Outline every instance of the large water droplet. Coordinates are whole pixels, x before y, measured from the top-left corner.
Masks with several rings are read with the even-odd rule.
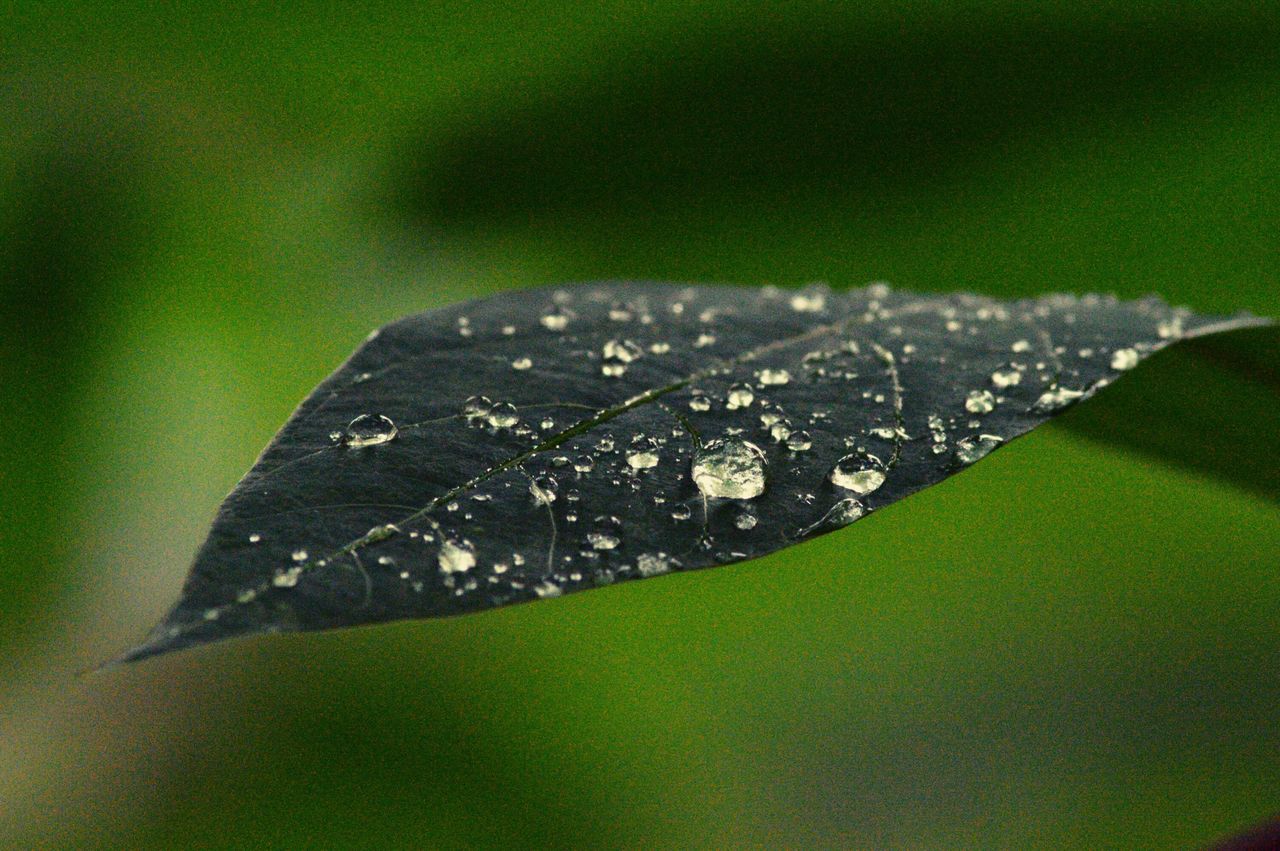
[[[736,516],[734,522],[735,527],[740,530],[747,531],[753,529],[758,523],[756,516],[748,512],[743,512]]]
[[[689,400],[689,406],[691,410],[698,412],[704,412],[710,410],[711,406],[711,402],[709,398],[704,395],[696,395]]]
[[[467,398],[463,404],[462,413],[469,420],[473,420],[483,418],[488,414],[493,405],[492,400],[485,396],[476,396],[474,395]]]
[[[394,422],[388,417],[381,415],[363,414],[353,419],[347,426],[343,435],[343,443],[349,447],[362,447],[385,444],[397,436],[397,428]]]
[[[515,369],[519,371],[529,370],[532,366],[532,362],[530,358],[526,357],[521,357],[512,361],[511,365]]]
[[[838,460],[829,475],[829,480],[837,486],[861,495],[869,494],[881,487],[885,480],[885,474],[857,455],[848,455]]]
[[[447,539],[442,544],[437,559],[441,571],[446,574],[465,572],[471,569],[476,563],[474,548],[470,543],[465,541],[457,542]]]
[[[763,493],[765,487],[764,454],[756,445],[738,438],[729,437],[713,439],[695,452],[692,464],[692,479],[703,495],[708,497],[742,499],[752,499]]]
[[[494,404],[488,412],[486,418],[489,425],[498,428],[507,428],[516,425],[519,420],[517,409],[514,405],[508,402],[499,402]]]

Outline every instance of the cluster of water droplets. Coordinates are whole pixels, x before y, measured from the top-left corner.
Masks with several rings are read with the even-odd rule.
[[[462,408],[462,415],[470,425],[477,426],[487,425],[493,428],[510,428],[516,426],[520,421],[518,409],[513,403],[502,401],[494,401],[485,396],[475,395],[466,399]]]
[[[1096,369],[1131,370],[1153,346],[1110,347],[1102,339],[1068,337],[1069,349],[1023,327],[1017,340],[1011,333],[976,370],[958,362],[964,382],[949,385],[950,401],[929,412],[909,404],[905,420],[896,370],[924,363],[945,371],[953,350],[933,354],[928,337],[912,337],[912,325],[873,299],[859,319],[870,328],[860,338],[809,343],[804,356],[732,358],[731,308],[702,307],[692,296],[659,309],[620,301],[608,306],[606,333],[597,338],[586,335],[591,308],[564,298],[537,317],[541,339],[583,358],[597,381],[622,377],[642,357],[656,368],[675,366],[658,356],[699,349],[696,371],[659,405],[672,414],[671,429],[646,427],[647,435],[597,428],[569,443],[556,436],[557,420],[570,426],[581,419],[536,415],[524,426],[515,404],[477,395],[465,401],[460,416],[468,425],[535,435],[551,449],[511,471],[525,510],[547,515],[552,543],[545,553],[530,545],[523,552],[489,554],[459,533],[483,502],[501,503],[502,491],[462,495],[442,507],[453,516],[448,531],[411,533],[430,545],[427,568],[456,595],[484,587],[542,597],[556,596],[579,583],[658,575],[680,567],[690,551],[664,542],[675,557],[627,534],[630,512],[594,515],[589,484],[635,494],[686,540],[698,536],[700,550],[724,561],[747,556],[731,545],[775,534],[779,515],[804,517],[784,534],[802,536],[844,526],[864,516],[883,500],[889,475],[902,475],[901,453],[918,465],[923,451],[933,469],[949,470],[974,464],[1007,441],[997,431],[1017,415],[1056,412],[1101,385]],[[983,323],[996,325],[1017,319],[1005,306],[962,303],[939,313],[949,340],[985,340]],[[402,432],[388,416],[372,413],[358,416],[333,438],[344,447],[361,448],[389,443]],[[818,288],[773,297],[792,323],[834,310],[839,297]],[[536,349],[509,352],[497,362],[517,372],[535,370],[517,381],[545,380],[549,361]],[[419,591],[432,579],[411,562],[383,554],[366,562],[371,570],[387,567]],[[274,588],[293,588],[314,563],[300,547],[271,576]],[[832,395],[830,411],[797,402],[808,391],[836,381],[858,382]],[[683,336],[661,327],[662,340],[640,326],[667,314],[686,323]],[[770,501],[752,502],[773,488],[797,512],[774,513]],[[1181,317],[1160,320],[1160,339],[1183,335]],[[482,329],[461,318],[456,329],[464,337]],[[367,546],[392,535],[374,529],[361,540]],[[826,451],[842,443],[844,454],[832,465]],[[1074,356],[1094,364],[1094,378],[1075,361]],[[854,425],[847,424],[848,400],[854,400]],[[371,373],[359,373],[354,382],[369,381]]]

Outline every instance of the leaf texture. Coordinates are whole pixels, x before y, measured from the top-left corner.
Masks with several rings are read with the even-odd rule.
[[[144,642],[120,658],[130,660],[244,634],[317,629],[465,613],[619,582],[752,559],[848,524],[965,468],[1112,382],[1154,352],[1181,339],[1268,323],[1253,317],[1198,316],[1153,298],[1129,302],[1094,295],[999,301],[971,295],[919,296],[877,284],[840,294],[820,286],[790,290],[619,282],[510,293],[412,316],[381,328],[305,400],[223,504],[174,608]]]

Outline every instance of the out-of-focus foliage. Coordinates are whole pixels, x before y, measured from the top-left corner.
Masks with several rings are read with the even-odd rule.
[[[1195,470],[1275,463],[1274,432],[1243,448],[1251,419],[1200,381],[1186,395],[1199,430],[1132,437],[1180,449],[1193,466],[1174,468],[1055,429],[1020,442],[972,471],[847,530],[759,562],[460,619],[311,637],[233,643],[108,675],[73,676],[128,644],[171,600],[214,507],[296,403],[371,327],[406,313],[512,286],[616,277],[853,285],[884,277],[905,288],[1018,296],[1058,289],[1160,294],[1201,311],[1280,314],[1280,13],[1252,4],[684,4],[639,4],[237,4],[20,4],[0,17],[0,377],[2,381],[0,573],[0,836],[13,845],[143,847],[328,844],[843,845],[1195,845],[1279,809],[1275,604],[1280,512],[1257,479],[1240,488]],[[1018,510],[993,515],[978,496],[989,488],[1018,493]],[[1106,394],[1093,403],[1094,429],[1108,427]]]

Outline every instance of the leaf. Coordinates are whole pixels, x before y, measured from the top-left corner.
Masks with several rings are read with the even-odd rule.
[[[635,579],[741,561],[837,529],[967,467],[1097,390],[1175,340],[1268,323],[1254,317],[1200,317],[1152,298],[1130,303],[1096,295],[1004,302],[968,295],[918,297],[877,285],[849,292],[611,283],[512,293],[412,316],[380,329],[306,399],[222,506],[174,609],[127,660],[250,633],[321,629],[470,612]]]

